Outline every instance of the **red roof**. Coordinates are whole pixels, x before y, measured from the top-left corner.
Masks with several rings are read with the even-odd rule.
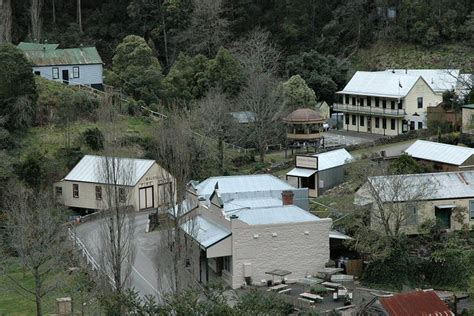
[[[449,316],[454,315],[447,306],[438,296],[434,291],[419,291],[415,292],[399,294],[389,297],[380,298],[381,303],[390,316],[404,316],[408,315],[413,316]]]

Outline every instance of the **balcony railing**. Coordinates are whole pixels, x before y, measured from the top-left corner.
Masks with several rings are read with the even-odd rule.
[[[379,107],[370,106],[364,106],[344,104],[337,104],[337,103],[333,105],[333,110],[342,112],[355,113],[363,114],[368,115],[374,115],[394,117],[404,117],[405,113],[405,109],[391,109]]]

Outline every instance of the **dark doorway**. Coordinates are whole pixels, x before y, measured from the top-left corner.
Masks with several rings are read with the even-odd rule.
[[[451,218],[452,208],[440,208],[436,207],[435,210],[435,215],[437,222],[440,226],[441,229],[450,229],[451,227]]]
[[[69,72],[66,68],[65,70],[62,70],[62,79],[64,84],[69,84]]]

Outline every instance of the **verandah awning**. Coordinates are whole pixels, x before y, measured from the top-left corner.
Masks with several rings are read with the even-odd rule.
[[[309,177],[313,175],[316,171],[317,170],[312,169],[298,168],[294,168],[286,174],[287,176],[300,177]]]

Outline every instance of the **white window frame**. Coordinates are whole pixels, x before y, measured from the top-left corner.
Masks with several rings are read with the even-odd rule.
[[[73,69],[73,78],[80,78],[80,71],[78,66],[74,66]]]
[[[469,203],[469,217],[471,221],[474,221],[474,200],[470,200]]]
[[[59,67],[53,67],[52,70],[52,79],[59,79]]]
[[[74,183],[73,186],[73,198],[79,198],[80,194],[79,196],[79,184]]]

